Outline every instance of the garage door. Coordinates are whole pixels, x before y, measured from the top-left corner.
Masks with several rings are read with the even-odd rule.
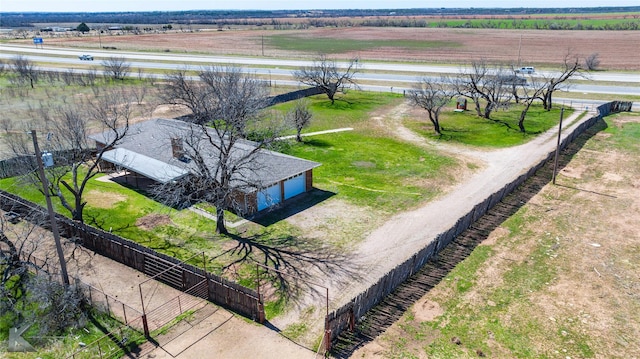
[[[305,187],[306,183],[304,173],[297,176],[287,180],[284,183],[284,198],[285,200],[305,192]]]
[[[277,204],[281,202],[281,193],[279,184],[272,185],[274,186],[269,187],[262,191],[258,192],[258,211],[262,210]]]

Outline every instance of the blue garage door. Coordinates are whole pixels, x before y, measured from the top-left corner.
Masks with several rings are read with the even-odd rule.
[[[303,173],[299,175],[285,181],[284,184],[284,198],[285,200],[305,192],[306,183],[305,178],[305,174]]]
[[[258,211],[265,209],[277,204],[281,202],[281,193],[279,184],[274,184],[276,185],[271,186],[262,191],[258,192]]]

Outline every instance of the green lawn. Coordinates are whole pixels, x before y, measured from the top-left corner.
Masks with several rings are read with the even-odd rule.
[[[442,136],[435,136],[433,126],[428,119],[428,113],[424,111],[424,118],[418,119],[412,118],[406,119],[405,125],[416,132],[429,139],[480,147],[499,148],[515,146],[525,143],[558,124],[560,117],[560,108],[554,108],[550,111],[545,111],[541,105],[533,105],[528,112],[524,124],[526,132],[522,134],[518,127],[518,120],[521,110],[520,105],[514,105],[507,111],[493,111],[490,120],[476,116],[475,111],[470,107],[466,112],[455,112],[448,108],[443,111],[440,117],[440,121]],[[570,109],[564,109],[564,119],[574,111]]]
[[[451,181],[449,173],[456,165],[457,161],[421,147],[392,138],[378,128],[372,119],[372,113],[383,112],[385,108],[390,108],[401,104],[405,99],[400,95],[396,94],[350,91],[333,104],[323,95],[310,97],[310,109],[313,114],[310,127],[304,130],[303,133],[346,127],[353,127],[353,131],[306,137],[303,143],[292,142],[280,149],[288,154],[322,163],[314,172],[314,185],[321,189],[337,193],[340,197],[358,205],[374,208],[390,213],[405,210],[430,199],[438,194],[438,186],[425,185],[430,182],[446,182]],[[286,112],[293,104],[289,103],[277,106],[276,110]]]
[[[338,193],[340,197],[349,200],[358,205],[373,207],[386,212],[395,212],[405,210],[435,196],[438,192],[433,187],[420,185],[427,180],[448,181],[446,167],[450,168],[457,164],[455,160],[391,138],[370,136],[354,131],[315,136],[307,139],[302,143],[296,143],[289,148],[288,154],[320,162],[323,165],[314,170],[314,181],[316,186],[322,189]]]
[[[640,154],[640,121],[636,120],[636,122],[629,122],[618,125],[611,123],[611,121],[607,121],[608,125],[606,129],[602,132],[612,135],[611,136],[606,143],[607,148],[614,148],[618,150],[623,150],[630,153],[632,155],[636,155]],[[612,119],[621,116],[632,116],[640,117],[639,113],[625,113],[621,114],[617,114],[607,117]],[[599,147],[605,144],[599,142],[595,144]]]
[[[273,47],[283,50],[294,51],[300,51],[312,53],[321,53],[334,54],[347,52],[360,51],[385,47],[394,48],[419,49],[444,48],[453,48],[462,46],[462,44],[442,41],[432,41],[426,40],[422,41],[414,40],[365,40],[347,39],[339,37],[315,38],[311,39],[305,36],[285,35],[274,35],[267,38],[268,44]],[[339,35],[338,31],[335,35]]]
[[[64,358],[82,348],[79,343],[84,343],[89,346],[88,350],[75,358],[94,358],[98,355],[98,347],[89,345],[100,339],[102,353],[105,354],[110,347],[110,357],[119,357],[124,355],[124,351],[118,348],[105,334],[111,331],[120,332],[121,323],[105,314],[93,311],[92,320],[88,320],[84,328],[70,329],[56,337],[48,338],[41,338],[38,332],[38,323],[33,323],[22,336],[35,348],[37,352],[29,352],[25,353],[17,352],[8,354],[7,358],[18,359],[55,359]],[[14,313],[3,313],[0,317],[0,353],[6,350],[9,330],[17,325],[18,321]],[[127,337],[129,348],[133,349],[137,345],[147,341],[142,333],[125,326],[122,330],[123,335]]]
[[[345,94],[337,93],[335,104],[331,104],[326,95],[317,95],[308,98],[309,102],[309,108],[312,113],[312,117],[310,127],[303,130],[303,133],[346,127],[358,127],[364,130],[369,127],[368,122],[372,116],[372,113],[400,104],[403,100],[402,96],[398,94],[369,92],[352,90]],[[283,115],[294,106],[294,101],[273,106],[272,110]],[[289,133],[295,133],[292,129]]]
[[[219,249],[216,241],[206,240],[214,236],[215,222],[192,212],[188,210],[177,210],[163,205],[144,195],[132,189],[113,182],[102,182],[95,178],[90,180],[85,191],[85,198],[88,202],[84,212],[85,223],[113,233],[180,259],[186,259],[201,251],[215,251]],[[0,188],[20,196],[30,201],[45,206],[45,200],[41,193],[33,186],[27,185],[19,178],[8,178],[0,180]],[[137,220],[150,214],[164,216],[170,218],[170,224],[161,225],[147,231],[136,225]],[[53,198],[54,209],[58,213],[70,217],[70,212],[63,208],[59,200]],[[193,265],[201,265],[201,260],[197,261]]]

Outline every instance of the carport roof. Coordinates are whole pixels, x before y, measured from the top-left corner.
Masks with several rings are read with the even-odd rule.
[[[107,151],[103,154],[102,159],[116,165],[130,170],[161,183],[167,183],[178,179],[190,173],[187,169],[178,167],[135,152],[129,150],[124,148],[117,148]]]

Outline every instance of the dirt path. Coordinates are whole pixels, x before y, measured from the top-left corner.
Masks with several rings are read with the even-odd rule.
[[[475,239],[490,252],[485,259],[482,250],[465,259],[464,267],[475,261],[481,261],[479,268],[471,273],[460,270],[426,288],[428,293],[418,300],[411,298],[410,308],[391,326],[374,328],[377,332],[372,335],[365,333],[362,337],[375,339],[349,354],[354,358],[429,357],[435,352],[450,351],[443,357],[475,357],[480,345],[486,357],[515,357],[526,351],[532,356],[572,358],[588,357],[603,358],[615,357],[637,358],[640,353],[640,342],[631,338],[638,338],[640,330],[640,311],[638,250],[640,242],[638,215],[640,207],[640,178],[638,168],[637,149],[621,149],[616,131],[594,131],[585,144],[575,145],[572,153],[566,156],[556,185],[549,183],[552,164],[547,164],[525,187],[531,187],[504,201],[522,208],[518,225],[500,222],[504,218],[494,211],[492,218],[499,218],[500,226],[487,228],[489,235],[477,233]],[[498,326],[532,340],[514,350],[512,338],[494,335]],[[509,290],[524,281],[512,275],[523,266],[527,266],[527,276],[530,280],[521,295],[511,295]],[[607,120],[608,126],[621,129],[629,122],[640,122],[640,117],[617,115]],[[462,344],[456,345],[450,342],[451,333],[463,336]],[[545,251],[538,266],[529,261],[541,250]],[[457,290],[458,280],[473,283],[463,290]],[[420,289],[423,283],[416,280],[413,288]],[[447,322],[447,318],[457,318],[455,325]],[[364,325],[362,331],[372,331],[372,326]],[[473,226],[480,232],[485,228],[481,224]],[[501,293],[510,299],[500,301]],[[503,319],[495,326],[494,318]],[[538,279],[542,285],[532,285]],[[547,269],[551,275],[544,277]]]
[[[460,218],[480,202],[501,188],[504,184],[513,180],[539,162],[555,149],[557,136],[557,128],[555,128],[527,143],[520,146],[492,151],[464,149],[456,146],[438,145],[440,149],[482,164],[482,168],[470,175],[440,198],[418,209],[395,215],[381,226],[373,230],[353,251],[353,263],[359,268],[360,278],[317,278],[329,288],[330,310],[340,307],[365,290],[390,270],[410,257],[416,252],[426,246],[440,233],[448,229]],[[300,314],[318,304],[317,298],[313,300],[301,300],[302,305],[293,312],[271,321],[279,328],[283,328],[299,320]],[[587,111],[577,110],[570,116],[564,119],[565,128],[573,128],[596,113],[592,105]],[[300,340],[303,343],[321,335],[323,321],[321,317],[322,311],[317,311],[318,317],[312,320],[306,319],[305,323],[310,329],[310,335]],[[396,135],[415,144],[426,141],[395,122]],[[391,117],[398,117],[407,109],[400,107],[390,111]],[[585,112],[589,113],[577,120]]]
[[[485,167],[463,183],[457,186],[445,196],[421,208],[396,215],[366,238],[355,251],[367,277],[355,285],[352,283],[342,288],[336,288],[334,293],[341,293],[333,299],[334,303],[344,303],[369,286],[391,269],[411,256],[418,250],[426,246],[440,233],[448,229],[461,217],[477,204],[498,190],[506,183],[513,180],[539,162],[555,149],[558,129],[554,129],[521,146],[492,151],[479,151],[475,152],[465,151],[465,155],[473,156],[486,163]],[[576,111],[564,121],[573,128],[591,116],[583,116],[582,120],[574,121],[584,112]]]

